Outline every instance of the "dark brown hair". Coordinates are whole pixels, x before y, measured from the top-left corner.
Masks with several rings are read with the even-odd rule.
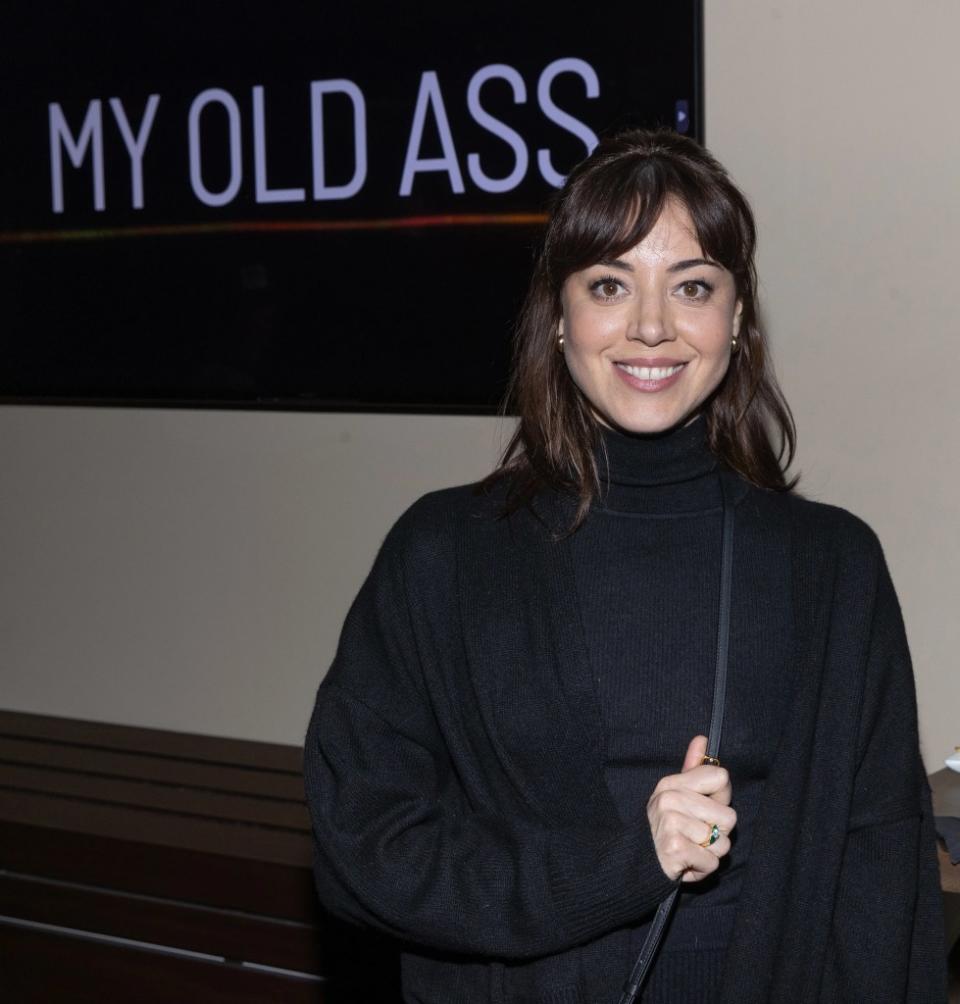
[[[602,140],[591,155],[574,169],[552,201],[547,227],[537,254],[532,278],[515,332],[512,370],[501,413],[519,415],[519,423],[495,470],[481,483],[482,491],[509,477],[505,514],[528,504],[544,487],[572,491],[579,497],[571,532],[581,524],[600,486],[595,456],[600,442],[599,425],[587,400],[570,375],[557,344],[562,288],[569,275],[602,261],[616,258],[639,243],[654,226],[668,198],[676,199],[687,209],[703,252],[731,272],[742,307],[738,345],[725,376],[704,406],[709,446],[719,458],[753,484],[774,491],[792,491],[800,476],[787,483],[784,474],[795,454],[796,432],[792,414],[773,373],[765,338],[757,322],[754,218],[748,203],[718,161],[695,141],[668,130],[631,130]],[[771,431],[779,432],[779,451],[772,448]]]

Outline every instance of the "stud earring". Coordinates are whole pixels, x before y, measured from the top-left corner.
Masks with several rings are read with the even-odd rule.
[[[733,354],[737,353],[739,349],[739,345],[738,340],[736,336],[734,336],[731,343],[731,351]]]
[[[558,336],[557,346],[558,350],[561,354],[564,352],[564,339],[562,335]]]

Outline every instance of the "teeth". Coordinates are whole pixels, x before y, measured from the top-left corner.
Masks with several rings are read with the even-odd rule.
[[[652,380],[663,379],[672,375],[681,369],[684,364],[680,364],[672,367],[642,367],[634,366],[618,363],[617,365],[625,371],[639,379],[646,380]]]

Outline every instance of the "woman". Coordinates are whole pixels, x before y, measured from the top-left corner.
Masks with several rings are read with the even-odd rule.
[[[901,614],[879,543],[869,526],[844,510],[803,499],[783,478],[795,446],[792,419],[770,369],[756,316],[752,212],[721,166],[695,142],[668,132],[632,131],[605,141],[571,174],[555,202],[518,331],[509,406],[521,419],[499,467],[482,484],[434,492],[417,501],[392,528],[347,618],[334,665],[322,683],[306,741],[305,780],[316,840],[319,897],[334,913],[401,938],[404,999],[414,1003],[614,1004],[659,904],[679,884],[681,899],[642,996],[646,1002],[939,1001],[945,998],[942,916],[928,788],[918,751],[913,681]],[[724,477],[736,517],[722,766],[704,762],[717,654]]]

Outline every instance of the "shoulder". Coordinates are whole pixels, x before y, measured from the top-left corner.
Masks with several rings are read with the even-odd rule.
[[[877,533],[867,520],[846,508],[810,498],[796,491],[780,492],[751,485],[737,506],[748,539],[774,537],[781,542],[783,557],[790,553],[798,569],[802,569],[804,579],[809,575],[833,577],[834,572],[844,577],[851,576],[865,582],[875,579],[884,564],[884,552]]]
[[[870,602],[876,592],[889,578],[886,556],[878,534],[866,519],[844,507],[812,499],[797,492],[775,492],[755,488],[747,498],[761,497],[754,505],[758,524],[772,532],[785,533],[784,543],[793,566],[795,583],[804,592],[816,583],[818,589],[842,589],[852,597],[857,596],[864,602]]]
[[[882,550],[879,537],[871,525],[862,517],[841,506],[811,499],[795,492],[784,494],[785,503],[795,526],[823,546],[832,546],[850,554],[878,555]]]
[[[433,536],[438,533],[448,533],[457,526],[470,520],[495,518],[502,493],[498,486],[484,491],[481,482],[473,482],[431,491],[417,498],[397,519],[391,528],[389,535],[403,541],[412,542]]]
[[[464,519],[492,515],[501,494],[498,486],[486,491],[480,481],[435,490],[422,495],[411,504],[398,519],[397,525],[405,528],[428,527],[450,519]]]
[[[445,557],[452,557],[459,542],[471,526],[482,524],[486,526],[494,525],[502,508],[504,491],[500,484],[485,490],[480,482],[473,482],[432,491],[420,496],[403,511],[390,528],[383,542],[381,553],[408,566],[434,565]]]

